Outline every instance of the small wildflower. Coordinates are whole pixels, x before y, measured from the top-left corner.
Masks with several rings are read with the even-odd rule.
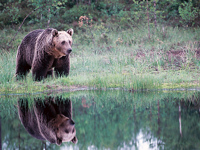
[[[79,18],[78,25],[79,23],[79,27],[84,27],[82,26],[88,27],[86,26],[92,27],[92,22],[93,20],[88,18],[87,16],[80,16]]]

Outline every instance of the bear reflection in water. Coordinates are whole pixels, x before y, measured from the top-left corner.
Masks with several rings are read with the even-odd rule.
[[[62,97],[49,97],[44,100],[40,98],[36,98],[35,97],[33,107],[29,106],[28,101],[27,99],[19,99],[18,104],[18,111],[21,122],[25,128],[28,132],[30,134],[34,137],[41,140],[47,140],[52,143],[56,143],[57,145],[61,145],[63,141],[64,142],[68,142],[70,141],[76,144],[78,140],[77,141],[76,133],[75,124],[73,120],[72,119],[72,106],[71,101],[67,98],[63,99]]]

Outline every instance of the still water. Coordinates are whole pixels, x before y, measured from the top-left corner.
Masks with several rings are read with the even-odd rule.
[[[168,91],[162,92],[150,92],[134,93],[127,91],[78,91],[78,92],[54,94],[11,96],[0,96],[0,104],[1,118],[0,122],[1,132],[1,147],[3,150],[32,149],[46,149],[50,150],[56,149],[65,150],[63,149],[97,150],[101,149],[116,150],[116,149],[123,150],[160,150],[164,149],[175,150],[185,149],[183,150],[200,149],[200,93],[193,91],[172,92]]]

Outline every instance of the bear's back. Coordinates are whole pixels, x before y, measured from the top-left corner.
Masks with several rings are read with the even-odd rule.
[[[38,37],[44,30],[42,29],[38,29],[36,30],[35,30],[27,34],[22,41],[18,49],[19,49],[19,52],[24,56],[23,58],[27,63],[27,64],[31,66],[33,60],[35,47],[36,43],[36,41]]]
[[[26,99],[19,99],[18,104],[18,110],[19,118],[22,124],[25,128],[28,133],[34,137],[41,140],[45,140],[45,138],[41,135],[38,125],[37,119],[33,109],[29,108],[28,104],[28,100]]]

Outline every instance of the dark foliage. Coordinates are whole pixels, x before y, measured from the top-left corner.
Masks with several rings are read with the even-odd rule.
[[[118,24],[123,27],[129,27],[130,25],[134,26],[139,23],[146,22],[147,5],[147,1],[133,0],[128,0],[124,1],[120,0],[98,0],[84,0],[80,1],[76,0],[46,0],[38,1],[34,0],[30,1],[20,0],[2,0],[0,3],[0,29],[4,28],[9,25],[10,26],[17,25],[21,24],[26,15],[32,11],[36,9],[38,10],[31,14],[26,18],[25,25],[38,24],[42,24],[39,26],[47,26],[51,23],[56,22],[57,28],[68,28],[66,24],[71,24],[76,27],[80,16],[86,16],[95,21],[102,21],[104,22],[111,21]],[[171,1],[167,0],[162,1],[160,0],[148,0],[149,18],[153,24],[156,15],[157,23],[165,23],[176,26],[178,25],[183,26],[199,26],[200,22],[200,5],[198,0],[175,0]]]

